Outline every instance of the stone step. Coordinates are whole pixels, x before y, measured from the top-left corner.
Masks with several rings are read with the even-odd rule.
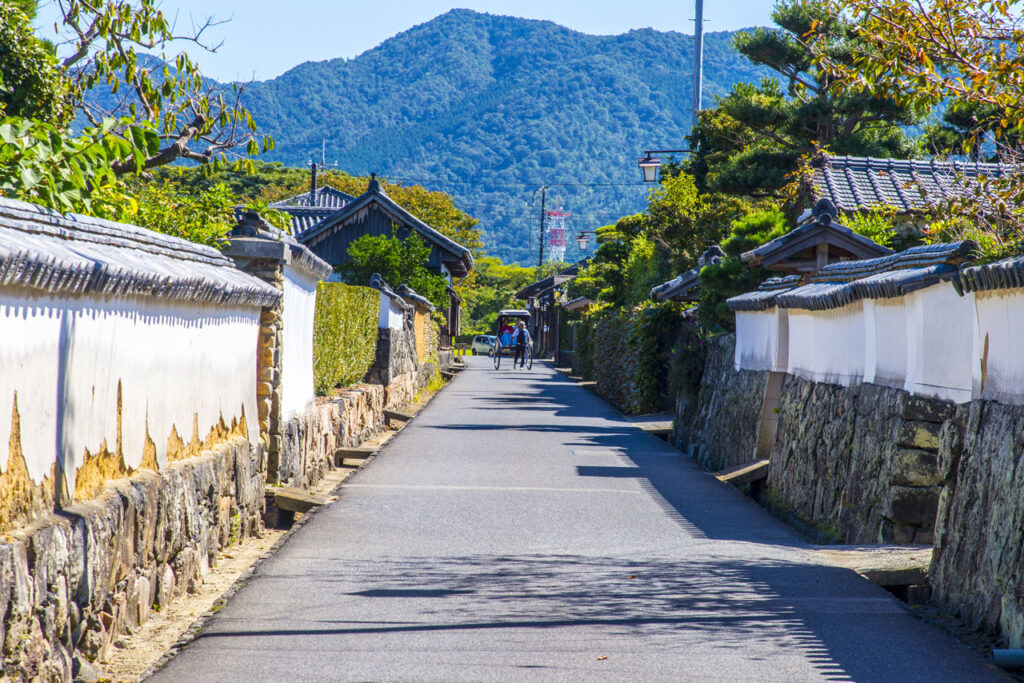
[[[672,434],[672,425],[670,421],[665,423],[650,423],[640,425],[641,430],[646,433],[666,439]]]
[[[760,459],[720,471],[715,473],[716,478],[723,482],[734,486],[738,486],[767,478],[769,466],[769,459]]]
[[[282,487],[267,487],[267,495],[273,495],[274,504],[278,509],[293,512],[304,513],[315,507],[325,504],[330,501],[327,497],[315,495],[301,489],[286,486]]]
[[[442,378],[449,381],[453,379],[457,373],[456,372],[452,372],[441,370],[440,374]]]
[[[377,448],[363,447],[348,447],[336,449],[334,453],[334,461],[336,467],[343,466],[349,466],[358,467],[367,459],[372,456],[377,452]]]
[[[400,412],[389,410],[384,410],[383,413],[385,418],[389,420],[393,420],[407,422],[412,420],[414,418],[411,416]]]

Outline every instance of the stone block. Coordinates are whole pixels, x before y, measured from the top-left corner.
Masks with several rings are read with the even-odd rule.
[[[160,567],[157,572],[157,583],[155,604],[162,609],[168,606],[174,597],[175,585],[175,575],[173,570],[170,565],[165,564]]]
[[[936,518],[941,487],[920,488],[893,486],[891,490],[891,499],[887,517],[897,524],[913,526],[920,526],[933,525]]]
[[[907,420],[940,423],[951,418],[955,412],[956,406],[952,402],[915,396],[908,396],[903,409],[903,418]]]
[[[928,487],[938,485],[942,480],[938,466],[938,455],[932,451],[908,448],[897,448],[893,455],[891,475],[891,483],[896,486],[917,487]]]
[[[941,424],[939,423],[916,421],[904,421],[900,424],[897,436],[897,443],[902,446],[932,450],[937,451],[939,447]]]

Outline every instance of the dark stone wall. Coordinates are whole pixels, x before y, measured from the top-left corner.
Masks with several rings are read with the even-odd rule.
[[[954,413],[951,403],[913,397],[903,390],[867,384],[850,387],[818,383],[787,375],[780,395],[777,432],[772,450],[765,502],[823,531],[833,541],[858,544],[882,543],[931,544],[942,481],[938,465],[938,437],[943,421]]]
[[[189,460],[172,463],[164,472],[143,471],[128,479],[115,481],[95,500],[74,505],[40,520],[0,541],[0,642],[3,648],[4,672],[28,680],[72,680],[72,661],[75,656],[92,660],[103,658],[116,637],[146,621],[154,607],[161,608],[202,581],[217,560],[217,551],[261,530],[265,464],[264,448],[253,449],[245,438],[237,437]]]
[[[704,467],[714,471],[755,460],[763,404],[769,373],[734,369],[735,334],[710,339],[707,361],[697,397],[682,395],[677,397],[674,439],[678,447],[688,452]]]
[[[412,329],[405,329],[397,330],[389,328],[378,329],[378,336],[375,360],[366,377],[366,382],[386,386],[391,384],[393,379],[401,375],[416,372],[418,366],[417,361],[415,335]]]
[[[941,499],[930,578],[935,601],[960,615],[972,626],[1003,635],[1011,648],[1024,648],[1024,406],[1009,406],[990,401],[974,401],[958,407],[954,417],[943,427],[939,452],[939,468],[947,483]]]

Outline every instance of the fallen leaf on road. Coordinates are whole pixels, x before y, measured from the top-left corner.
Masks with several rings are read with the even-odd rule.
[[[635,575],[631,575],[627,578],[632,579],[636,579],[639,578]]]
[[[606,656],[601,656],[597,657],[597,660],[602,661],[602,660],[606,660],[609,658]]]

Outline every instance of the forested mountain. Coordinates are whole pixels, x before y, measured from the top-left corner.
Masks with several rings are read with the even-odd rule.
[[[454,10],[396,36],[357,57],[301,65],[272,80],[252,84],[245,99],[263,130],[273,135],[278,147],[265,158],[299,166],[320,157],[322,140],[326,142],[326,160],[353,174],[377,174],[450,192],[461,208],[480,219],[489,253],[508,261],[532,262],[536,257],[540,196],[531,210],[531,200],[540,184],[549,184],[548,205],[572,212],[571,229],[592,229],[643,207],[646,188],[640,185],[636,159],[644,149],[684,147],[690,123],[692,36],[645,29],[614,36],[587,35],[548,22]],[[754,66],[731,48],[731,33],[710,33],[705,38],[705,102],[710,104],[738,81],[758,81],[768,71]],[[573,242],[568,257],[577,255]]]

